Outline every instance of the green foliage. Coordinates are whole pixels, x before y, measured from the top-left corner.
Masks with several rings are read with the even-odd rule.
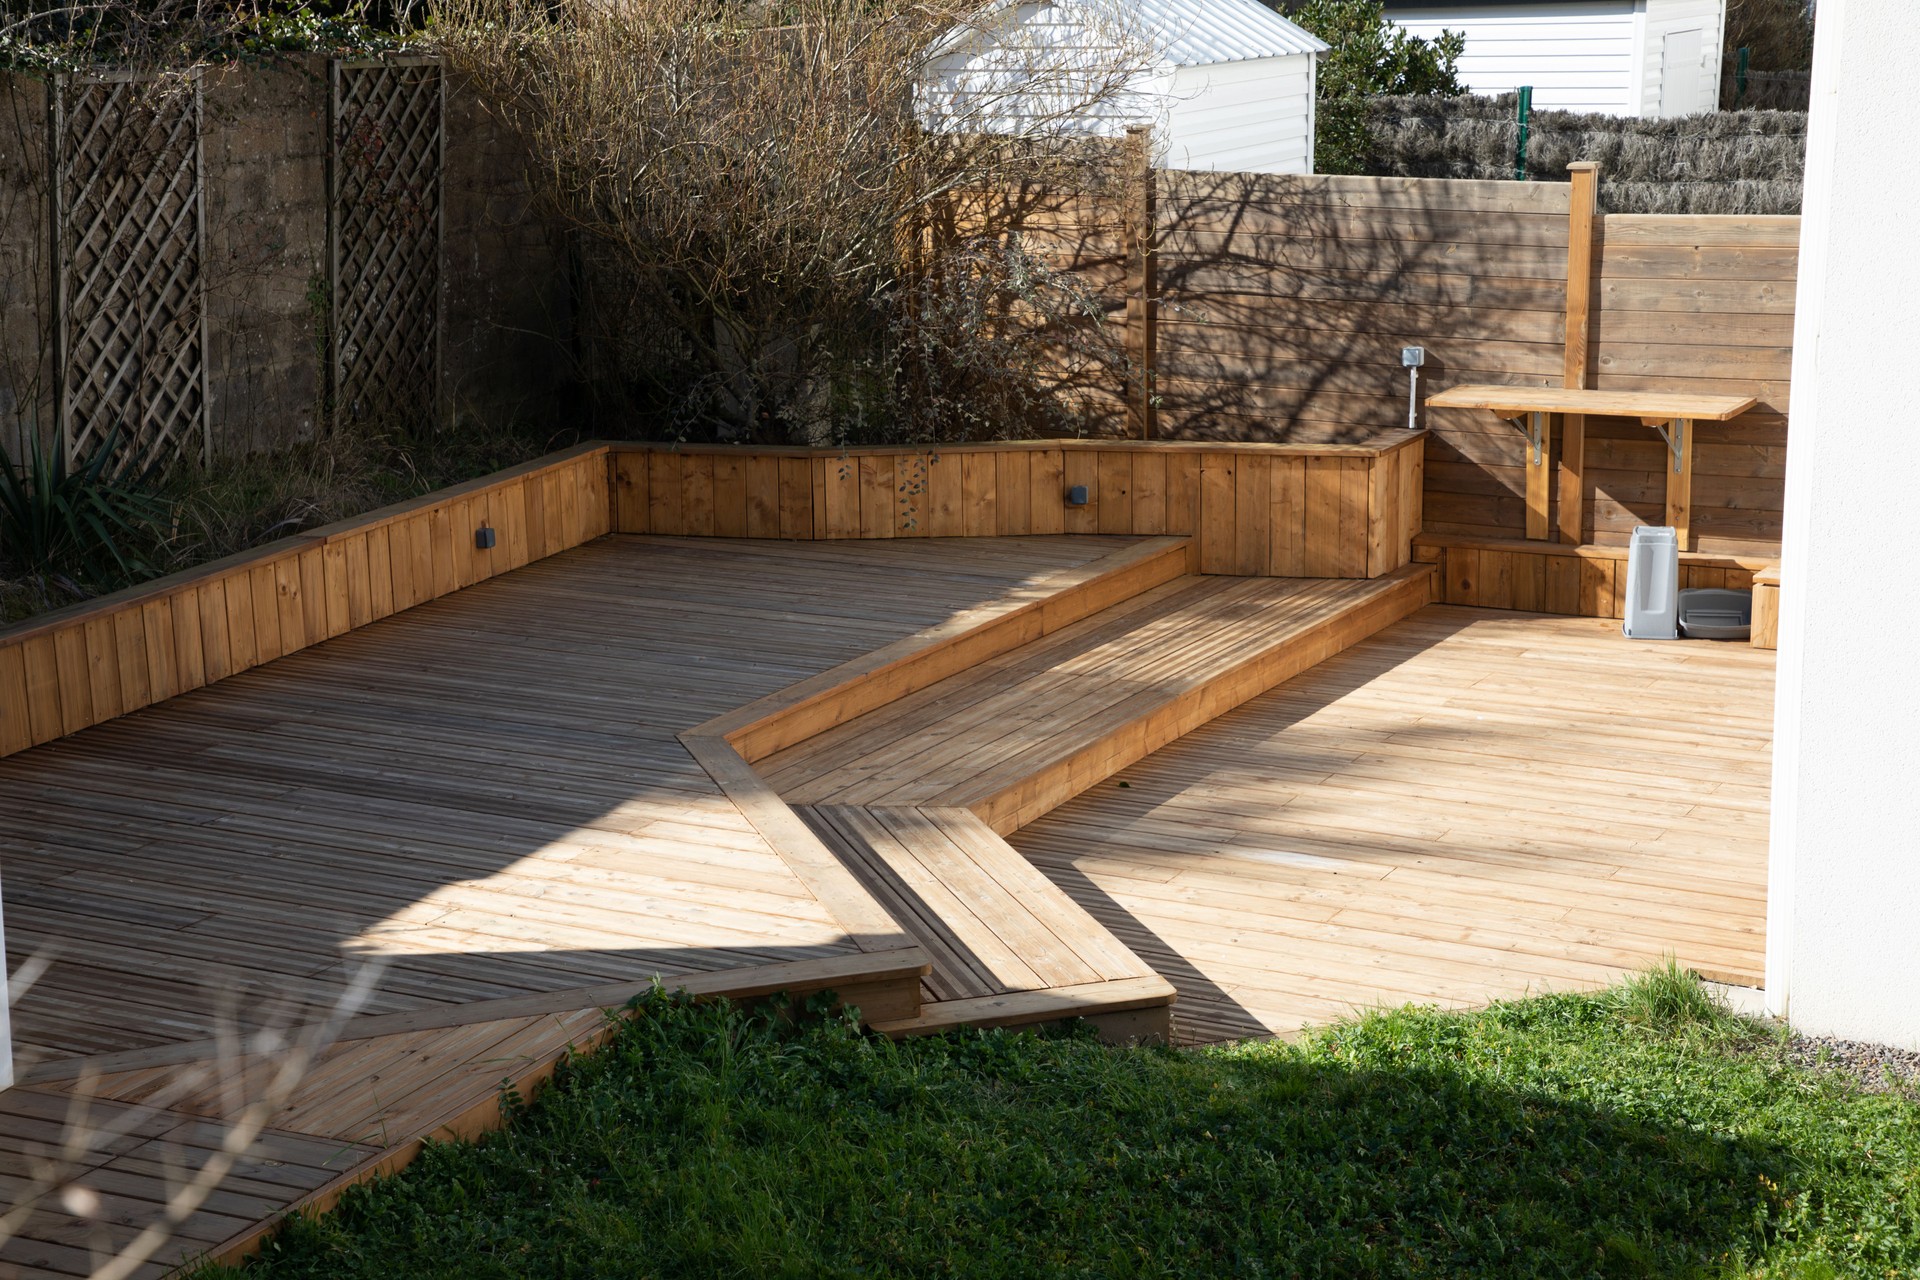
[[[1319,63],[1316,108],[1315,168],[1318,172],[1340,174],[1364,173],[1368,147],[1366,101],[1374,95],[1455,95],[1465,92],[1456,75],[1457,60],[1465,46],[1464,33],[1450,31],[1431,41],[1409,34],[1386,20],[1381,0],[1300,0],[1287,6],[1289,18],[1329,43],[1333,50]]]
[[[1253,1043],[1199,1052],[1105,1048],[1083,1033],[967,1033],[895,1043],[863,1035],[845,1020],[812,1021],[652,997],[602,1052],[576,1060],[502,1132],[474,1146],[435,1146],[406,1174],[350,1193],[336,1213],[291,1224],[246,1271],[267,1277],[854,1276],[1706,1276],[1911,1275],[1920,1267],[1920,1114],[1911,1098],[1864,1094],[1785,1062],[1767,1040],[1680,990],[1690,977],[1670,970],[1627,992],[1536,998],[1462,1016],[1412,1008],[1376,1014],[1297,1044]],[[1681,1031],[1705,1015],[1717,1018],[1712,1038]]]
[[[283,54],[306,52],[369,55],[401,47],[415,32],[413,6],[405,0],[91,0],[61,4],[56,0],[16,14],[0,14],[0,69],[43,75],[84,72],[104,65],[178,71],[209,62],[257,61]]]
[[[68,468],[63,450],[46,451],[35,436],[27,458],[18,465],[0,449],[0,561],[31,577],[65,579],[82,588],[119,587],[153,572],[145,556],[165,531],[170,505],[138,480],[118,476],[110,467],[119,437],[115,432],[77,469]]]

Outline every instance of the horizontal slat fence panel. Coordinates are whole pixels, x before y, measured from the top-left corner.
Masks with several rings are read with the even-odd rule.
[[[1166,172],[1157,175],[1155,239],[1157,436],[1184,440],[1366,443],[1406,423],[1408,385],[1400,348],[1424,346],[1423,394],[1465,383],[1557,386],[1563,383],[1569,184]],[[1790,217],[1608,215],[1595,221],[1587,387],[1757,395],[1761,407],[1733,423],[1701,426],[1695,465],[1693,527],[1697,547],[1753,555],[1778,548],[1799,219]],[[1498,540],[1526,532],[1521,433],[1483,411],[1427,411],[1426,527],[1439,535]],[[1594,417],[1587,424],[1585,542],[1623,546],[1635,524],[1664,520],[1663,444],[1639,423]],[[1117,312],[1130,284],[1121,273],[1099,274],[1120,252],[1122,234],[1102,225],[1075,239],[1053,218],[1058,258],[1093,269],[1082,278],[1104,289]]]
[[[1361,446],[1092,441],[1029,441],[917,449],[813,450],[619,444],[612,446],[615,527],[618,532],[695,536],[736,536],[738,530],[789,538],[957,537],[1047,534],[1194,535],[1198,568],[1205,573],[1358,578],[1382,576],[1407,563],[1410,541],[1421,525],[1422,435],[1402,432],[1383,443]],[[1085,487],[1085,504],[1067,502],[1070,489]]]
[[[611,529],[607,447],[589,445],[101,598],[0,632],[0,755],[10,754],[224,678],[602,535]],[[474,533],[483,526],[496,531],[492,549],[479,549]]]

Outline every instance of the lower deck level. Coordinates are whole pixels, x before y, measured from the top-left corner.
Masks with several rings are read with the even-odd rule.
[[[599,1034],[603,1013],[656,978],[713,995],[835,989],[885,1025],[895,991],[916,991],[932,968],[877,898],[852,920],[844,894],[783,856],[767,816],[694,753],[684,732],[930,629],[1053,602],[1129,538],[1040,538],[791,543],[620,537],[567,552],[188,695],[0,762],[1,841],[11,970],[39,974],[15,1010],[23,1083],[0,1094],[0,1184],[10,1201],[31,1195],[62,1160],[97,1199],[90,1219],[47,1205],[0,1248],[0,1273],[88,1275],[97,1248],[125,1243],[194,1170],[217,1160],[255,1120],[263,1134],[146,1273],[233,1246],[291,1204],[321,1204],[352,1179],[396,1166],[421,1135],[469,1133],[496,1117],[499,1087]],[[1056,889],[1124,948],[1114,973],[1176,990],[1172,1028],[1182,1042],[1287,1033],[1383,1003],[1466,1005],[1533,991],[1594,986],[1672,954],[1709,977],[1754,985],[1761,965],[1772,654],[1739,645],[1627,642],[1609,622],[1429,605],[1394,609],[1355,634],[1190,721],[1198,685],[1147,696],[1136,680],[1123,723],[1089,715],[1073,631],[1060,630],[1046,669],[1000,658],[993,678],[1079,708],[1087,737],[994,784],[1018,806],[940,789],[902,802],[956,830],[964,804],[994,857],[1024,855],[1002,882]],[[316,1063],[282,1079],[287,1050],[353,991],[354,1007]],[[919,785],[887,761],[833,785]],[[1207,689],[1241,678],[1240,641],[1220,647]],[[1204,650],[1157,638],[1191,680]],[[1043,807],[1026,779],[1051,778]],[[76,1129],[98,1141],[63,1152]]]

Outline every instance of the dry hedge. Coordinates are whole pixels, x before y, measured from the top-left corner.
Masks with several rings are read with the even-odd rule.
[[[1807,118],[1804,112],[1750,110],[1654,120],[1554,111],[1532,113],[1525,174],[1531,180],[1566,180],[1566,164],[1576,160],[1597,161],[1602,166],[1601,207],[1607,212],[1758,214],[1792,214],[1800,210]],[[1372,100],[1368,124],[1372,143],[1368,171],[1377,175],[1493,179],[1513,179],[1518,131],[1515,94],[1492,97],[1383,97]]]

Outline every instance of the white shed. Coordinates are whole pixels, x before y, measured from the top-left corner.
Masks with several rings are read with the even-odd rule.
[[[1119,137],[1130,124],[1152,124],[1156,129],[1157,160],[1163,167],[1237,172],[1312,173],[1317,59],[1329,46],[1256,0],[1005,0],[931,50],[928,101],[933,116],[965,119],[993,132],[1019,132],[1023,122],[1044,116],[1090,136]],[[1102,95],[1101,108],[1063,122],[1051,105],[1062,100],[1062,62],[1077,59],[1091,75],[1111,54],[1134,70],[1125,92]],[[1026,67],[1046,63],[1040,75],[1025,74]]]
[[[1659,118],[1717,110],[1727,0],[1385,0],[1387,19],[1410,33],[1430,38],[1449,30],[1465,33],[1466,45],[1458,65],[1460,79],[1473,94],[1499,94],[1531,85],[1534,108]]]

